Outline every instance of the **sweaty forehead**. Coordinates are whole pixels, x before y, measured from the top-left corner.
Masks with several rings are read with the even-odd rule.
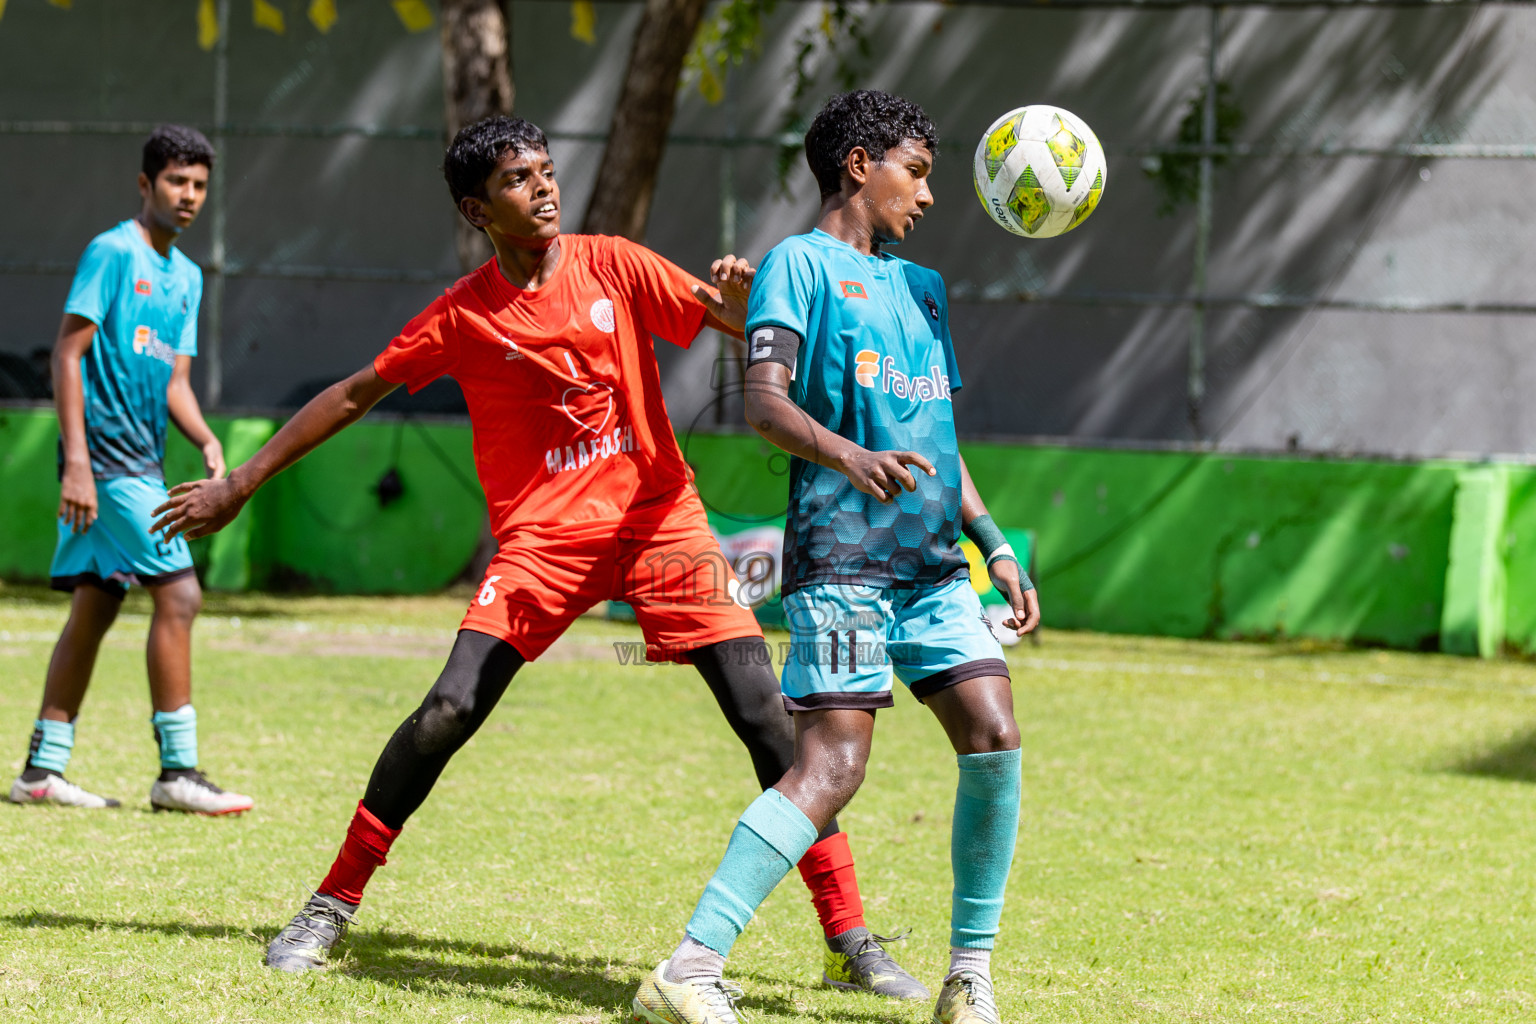
[[[510,171],[532,168],[548,164],[552,166],[553,162],[548,153],[541,149],[532,149],[519,151],[509,147],[500,157],[497,162],[497,172],[504,173]]]
[[[933,154],[928,145],[924,140],[914,138],[905,140],[888,150],[885,156],[886,160],[906,161],[916,159],[931,165],[933,161]]]

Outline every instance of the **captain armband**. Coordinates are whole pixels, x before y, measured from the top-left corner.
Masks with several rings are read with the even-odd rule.
[[[989,515],[981,515],[962,527],[964,535],[975,543],[985,562],[991,577],[993,564],[1001,560],[1012,561],[1018,569],[1021,591],[1033,590],[1034,586],[1002,532]],[[1005,589],[994,576],[992,582],[1002,593]]]
[[[752,330],[748,336],[748,366],[764,362],[775,362],[789,367],[792,379],[795,374],[799,349],[802,343],[802,337],[793,330],[781,326],[765,325]]]

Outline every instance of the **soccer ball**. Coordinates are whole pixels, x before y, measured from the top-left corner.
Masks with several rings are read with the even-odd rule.
[[[995,639],[1004,647],[1016,646],[1022,638],[1014,631],[1005,626],[1005,621],[1013,617],[1013,610],[1005,603],[1000,602],[983,605],[983,616]]]
[[[1012,233],[1031,238],[1053,237],[1082,224],[1099,202],[1105,182],[1105,155],[1092,129],[1072,113],[1050,105],[1030,105],[1013,110],[997,119],[982,137],[974,156],[973,179],[979,198],[993,220]]]

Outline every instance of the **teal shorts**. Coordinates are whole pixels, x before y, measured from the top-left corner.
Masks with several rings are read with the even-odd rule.
[[[899,678],[919,701],[962,681],[983,676],[1009,676],[1002,649],[985,618],[978,597],[967,578],[959,578],[932,587],[884,588],[823,583],[799,588],[783,598],[783,609],[791,631],[791,643],[781,682],[786,707],[790,712],[829,709],[876,709],[894,706],[892,676]]]
[[[168,499],[164,481],[152,477],[126,476],[96,480],[98,518],[86,531],[76,534],[61,518],[58,522],[57,544],[50,571],[52,588],[70,592],[83,583],[94,586],[122,598],[132,582],[151,586],[167,583],[195,573],[186,540],[179,536],[167,542],[150,532],[154,509]]]

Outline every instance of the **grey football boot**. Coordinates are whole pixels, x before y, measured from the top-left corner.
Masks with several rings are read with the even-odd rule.
[[[265,958],[266,965],[277,970],[294,973],[318,969],[325,965],[329,951],[339,942],[357,913],[358,905],[328,895],[316,893],[311,896],[299,913],[274,938],[268,945]]]
[[[924,1000],[930,998],[930,992],[924,985],[898,965],[883,945],[906,938],[905,932],[890,937],[874,935],[866,928],[858,927],[826,939],[823,980],[826,985],[845,990],[860,990],[895,999]]]

